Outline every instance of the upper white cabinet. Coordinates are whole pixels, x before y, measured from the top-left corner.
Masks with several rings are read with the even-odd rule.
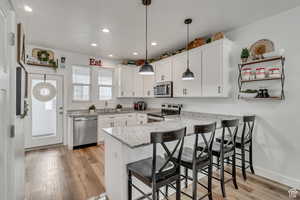
[[[143,75],[140,75],[139,72],[139,67],[135,67],[134,74],[133,79],[134,77],[133,92],[133,97],[143,97],[144,95],[144,84]]]
[[[118,69],[119,84],[118,89],[119,87],[118,97],[133,97],[134,93],[134,76],[135,68],[133,67],[128,66],[124,65],[120,65]]]
[[[154,89],[155,79],[155,75],[150,75],[149,76],[145,76],[143,77],[144,89],[143,87],[144,92],[143,90],[144,97],[149,97],[147,98],[154,97]]]
[[[190,51],[190,69],[194,74],[195,78],[196,79],[187,81],[188,80],[182,80],[182,76],[185,71],[186,71],[187,67],[187,56],[186,52],[176,56],[174,56],[173,61],[173,83],[174,97],[200,97],[202,94],[202,81],[201,83],[202,77],[201,71],[202,69],[202,58],[201,60],[202,54],[201,49],[197,48],[199,49],[194,49]]]
[[[155,65],[155,72],[156,82],[172,81],[172,57],[168,58],[167,58],[154,63],[152,64]]]
[[[229,55],[231,47],[231,42],[225,39],[224,40],[220,40],[208,45],[203,46],[202,51],[202,97],[227,97],[229,94],[229,86],[228,82],[229,68]]]

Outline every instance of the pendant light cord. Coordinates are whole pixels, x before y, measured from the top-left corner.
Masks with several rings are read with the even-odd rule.
[[[189,70],[189,51],[188,47],[189,43],[189,24],[187,24],[187,40],[186,44],[187,56],[187,67]]]
[[[147,62],[148,58],[148,5],[146,5],[146,61],[144,62]]]

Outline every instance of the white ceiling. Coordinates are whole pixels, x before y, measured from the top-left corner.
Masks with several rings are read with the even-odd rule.
[[[143,58],[145,45],[144,41],[145,25],[145,9],[140,0],[14,0],[18,15],[25,26],[29,42],[32,44],[72,51],[91,55],[107,57],[109,54],[113,54],[115,59],[131,58],[132,59]],[[152,4],[149,8],[149,42],[154,41],[158,42],[158,46],[150,46],[150,56],[155,56],[168,50],[181,47],[185,44],[186,34],[186,27],[183,20],[188,17],[192,17],[191,34],[192,38],[209,34],[216,32],[229,30],[278,13],[300,5],[300,0],[183,0],[152,0]],[[23,8],[25,3],[33,9],[32,13],[25,12]],[[103,27],[109,28],[111,32],[107,34],[100,32]],[[98,47],[91,47],[90,43],[99,43]],[[132,52],[138,52],[139,56],[134,56]]]

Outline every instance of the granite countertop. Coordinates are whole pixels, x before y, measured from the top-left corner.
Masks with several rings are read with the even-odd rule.
[[[94,113],[89,113],[89,111],[87,110],[79,110],[67,111],[67,116],[70,117],[74,118],[79,117],[90,117],[97,116],[114,115],[122,114],[137,113],[145,114],[150,113],[159,112],[162,110],[158,109],[149,109],[142,111],[140,111],[132,109],[125,109],[121,111],[115,111],[115,109],[110,109],[107,111],[106,111],[102,109],[100,110],[98,110]]]
[[[149,123],[149,124],[124,127],[105,128],[103,129],[105,133],[113,137],[131,148],[135,148],[151,144],[150,143],[150,133],[155,132],[166,131],[179,129],[187,127],[187,136],[193,134],[193,130],[195,125],[200,125],[209,124],[217,121],[217,129],[221,129],[221,120],[230,119],[242,119],[242,116],[224,115],[213,114],[201,113],[184,113],[179,116],[170,116],[166,117],[165,121],[159,122]]]

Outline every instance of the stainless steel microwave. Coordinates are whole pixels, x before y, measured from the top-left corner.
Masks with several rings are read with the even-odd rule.
[[[160,82],[155,84],[154,89],[154,96],[157,98],[172,98],[173,96],[173,82],[169,81],[167,82]]]

